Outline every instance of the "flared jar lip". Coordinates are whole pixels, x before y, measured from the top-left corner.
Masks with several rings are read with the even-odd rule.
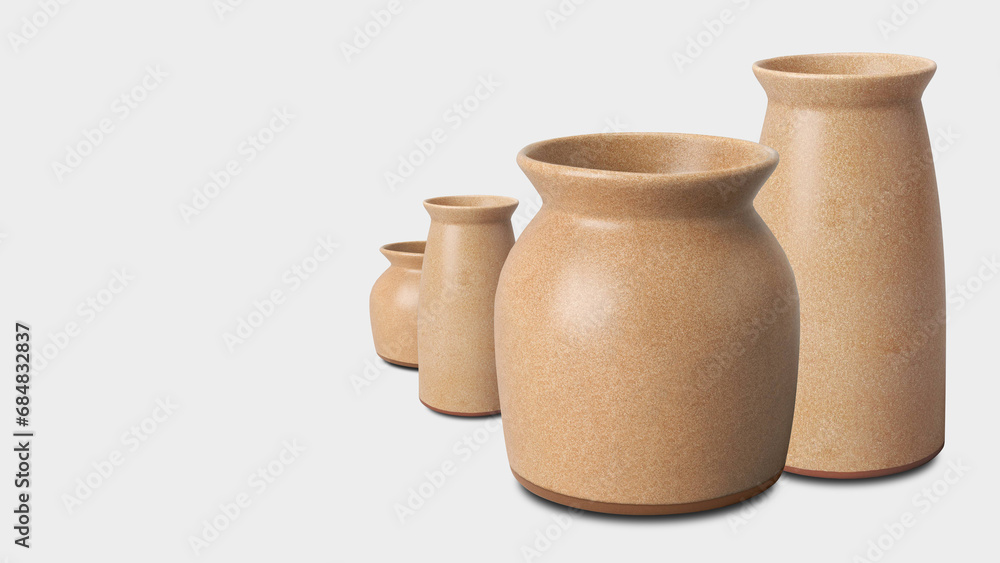
[[[443,196],[426,199],[423,203],[428,208],[453,208],[474,210],[497,209],[512,208],[517,206],[518,200],[512,197],[496,195],[452,195],[450,196]]]
[[[422,203],[433,221],[440,221],[446,223],[488,223],[509,221],[515,209],[518,205],[518,200],[512,197],[496,195],[452,195],[427,199]]]
[[[753,64],[753,71],[759,76],[767,76],[829,81],[836,80],[881,80],[892,78],[912,77],[935,73],[937,66],[933,60],[919,56],[903,54],[868,52],[842,52],[788,55],[759,60]]]
[[[387,256],[391,255],[405,257],[403,256],[420,257],[425,253],[426,241],[406,241],[404,242],[397,242],[385,244],[379,248],[380,252]]]
[[[517,163],[522,169],[531,168],[545,169],[572,177],[603,179],[626,178],[683,182],[692,181],[707,181],[748,174],[761,170],[775,167],[780,159],[777,150],[757,142],[726,137],[685,133],[659,132],[616,132],[578,135],[561,137],[535,142],[524,147],[517,155]],[[685,154],[677,154],[675,159],[688,158],[688,170],[642,170],[656,164],[649,161],[638,162],[630,169],[571,164],[554,159],[543,158],[539,153],[543,153],[560,145],[585,147],[597,143],[604,145],[605,150],[613,151],[617,147],[643,138],[651,145],[658,142],[661,146],[674,145],[684,148]],[[694,155],[699,155],[699,148],[703,151],[713,150],[733,153],[735,160],[730,165],[710,166],[700,166],[691,163]],[[669,164],[671,154],[661,151],[659,164]]]

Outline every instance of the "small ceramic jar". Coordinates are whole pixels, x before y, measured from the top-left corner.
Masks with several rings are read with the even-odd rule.
[[[383,245],[379,251],[390,261],[390,266],[375,282],[370,295],[370,313],[373,337],[377,354],[387,362],[406,367],[414,368],[418,367],[417,344],[417,323],[419,290],[422,264],[425,245],[425,241],[411,241]]]

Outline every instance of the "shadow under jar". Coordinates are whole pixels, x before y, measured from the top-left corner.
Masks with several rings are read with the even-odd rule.
[[[511,468],[518,481],[530,491],[552,501],[592,511],[626,514],[667,514],[705,510],[738,502],[765,490],[780,476],[785,461],[794,405],[798,351],[798,299],[793,275],[782,249],[752,206],[753,198],[779,161],[776,151],[753,142],[686,134],[630,133],[568,137],[532,144],[521,151],[516,160],[541,196],[543,205],[516,243],[501,274],[495,305],[498,379],[506,447]]]

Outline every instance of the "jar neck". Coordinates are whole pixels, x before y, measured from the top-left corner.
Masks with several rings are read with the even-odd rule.
[[[727,138],[673,133],[620,133],[575,136],[544,141],[527,146],[518,154],[517,162],[546,203],[553,209],[600,217],[644,218],[705,217],[732,215],[750,207],[754,197],[777,165],[778,155],[774,150],[758,143]]]
[[[550,174],[526,171],[546,207],[551,210],[605,219],[635,220],[726,217],[738,214],[752,207],[752,201],[774,169],[773,164],[741,171],[704,177],[700,175],[670,177],[594,178],[567,178],[558,173]]]
[[[400,267],[405,269],[418,270],[422,269],[422,263],[426,244],[425,241],[409,241],[405,242],[387,244],[380,248],[380,252],[385,256],[392,266]]]
[[[519,202],[514,198],[503,196],[476,196],[448,196],[429,199],[424,201],[424,206],[433,221],[443,223],[498,223],[509,222]]]

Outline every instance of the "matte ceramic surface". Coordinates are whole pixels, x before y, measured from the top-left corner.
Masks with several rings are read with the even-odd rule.
[[[754,196],[779,160],[775,151],[753,142],[693,135],[644,133],[587,135],[540,142],[524,148],[516,159],[544,202],[513,248],[502,272],[496,298],[497,367],[505,441],[512,472],[527,489],[549,500],[589,510],[629,514],[663,514],[703,510],[737,502],[767,489],[783,470],[792,421],[798,351],[798,305],[793,273],[779,245],[752,206]]]
[[[796,274],[801,300],[802,339],[797,404],[786,470],[814,476],[841,478],[871,477],[903,471],[930,460],[943,447],[945,416],[945,286],[942,237],[936,181],[921,96],[936,68],[932,61],[912,56],[877,54],[828,54],[785,57],[758,62],[752,67],[769,98],[761,140],[781,154],[781,163],[758,197],[756,206],[783,246]]]
[[[390,266],[375,282],[370,295],[370,313],[373,337],[377,354],[387,362],[407,367],[417,367],[417,330],[418,300],[422,261],[425,247],[424,240],[389,244],[378,249],[390,261]]]
[[[497,414],[500,409],[497,389],[494,347],[494,298],[501,269],[514,241],[511,217],[518,203],[516,199],[498,196],[452,196],[428,199],[423,203],[431,218],[420,290],[418,329],[419,375],[419,394],[421,402],[433,410],[447,414],[469,416]]]

